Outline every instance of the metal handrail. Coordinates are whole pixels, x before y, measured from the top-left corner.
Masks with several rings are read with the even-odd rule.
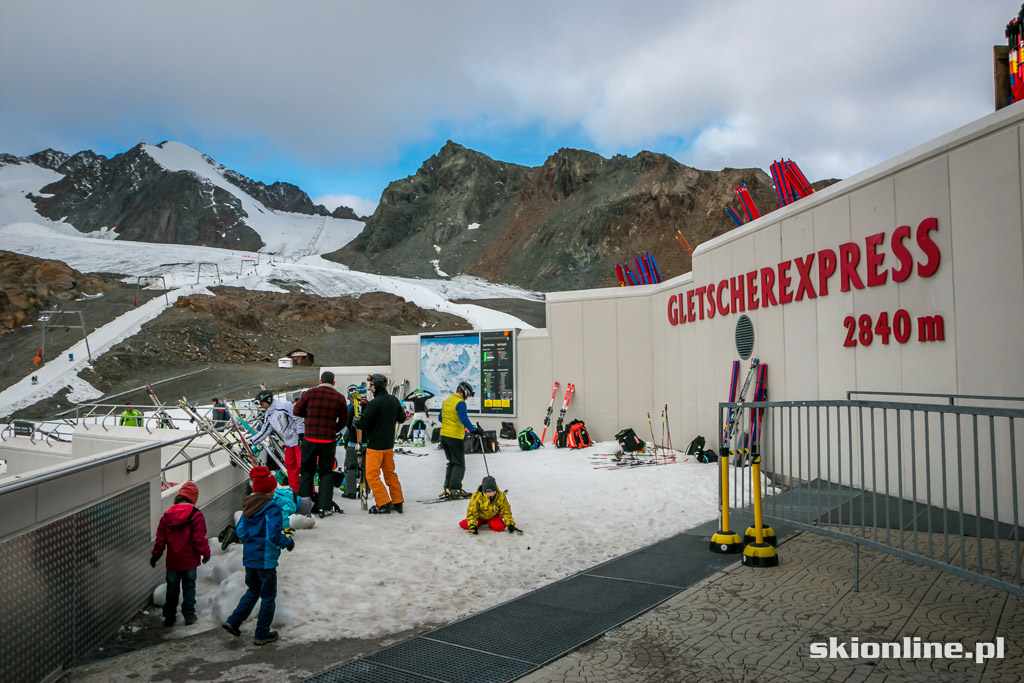
[[[983,400],[1017,402],[1024,402],[1024,397],[998,396],[940,393],[901,392],[885,391],[849,390],[846,392],[848,400],[853,400],[851,397],[856,394],[869,395],[892,396],[901,396],[943,398],[949,401],[949,405],[954,405],[954,400]]]
[[[0,480],[0,495],[6,494],[32,486],[48,482],[84,471],[103,466],[142,454],[155,448],[160,448],[194,438],[193,433],[173,440],[163,441],[153,441],[144,446],[134,447],[124,452],[119,452],[86,462],[70,465],[63,469],[36,476],[10,481]]]

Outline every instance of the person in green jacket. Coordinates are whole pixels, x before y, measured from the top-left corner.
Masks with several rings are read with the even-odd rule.
[[[136,408],[129,408],[121,412],[119,424],[121,426],[131,426],[135,427],[142,426],[143,422],[143,413]]]

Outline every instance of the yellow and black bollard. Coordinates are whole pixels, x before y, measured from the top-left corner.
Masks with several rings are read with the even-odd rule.
[[[746,532],[750,536],[753,530],[753,542],[746,545],[743,550],[742,562],[745,566],[756,567],[775,567],[780,563],[774,546],[775,534],[769,527],[764,527],[762,520],[762,507],[760,477],[760,453],[756,447],[752,450],[751,457],[752,490],[754,509],[754,526]]]
[[[719,464],[720,464],[722,497],[721,501],[722,521],[721,530],[712,535],[709,546],[712,552],[728,554],[741,552],[742,542],[738,534],[729,530],[729,495],[728,480],[729,452],[726,446],[722,446],[720,450]]]

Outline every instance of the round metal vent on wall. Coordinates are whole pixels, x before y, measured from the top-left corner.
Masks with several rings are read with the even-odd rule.
[[[754,344],[754,330],[752,322],[746,314],[740,316],[737,322],[735,332],[735,339],[737,352],[742,360],[747,360],[750,358]]]

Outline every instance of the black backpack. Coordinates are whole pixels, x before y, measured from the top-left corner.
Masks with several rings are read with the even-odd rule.
[[[430,437],[430,441],[433,443],[439,443],[440,437],[441,428],[438,426],[432,429]]]
[[[517,439],[517,434],[515,428],[514,423],[510,422],[502,422],[499,436],[503,439]]]
[[[524,451],[534,450],[540,447],[541,445],[540,439],[532,429],[532,427],[528,427],[518,434],[518,441],[520,449]]]
[[[698,435],[690,443],[685,452],[686,455],[699,455],[703,452],[706,441],[703,436]]]
[[[632,428],[625,428],[615,435],[616,440],[623,452],[630,453],[643,451],[646,445],[644,441],[640,439]]]

